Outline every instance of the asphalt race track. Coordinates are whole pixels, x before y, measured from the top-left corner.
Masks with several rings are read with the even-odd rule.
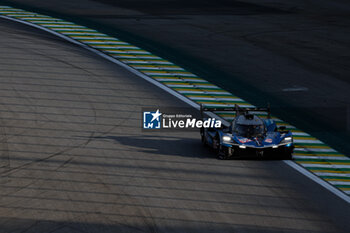
[[[198,132],[179,133],[141,132],[141,107],[174,107],[183,106],[182,102],[117,66],[83,49],[32,28],[0,19],[0,107],[1,130],[0,232],[50,233],[69,232],[252,232],[349,232],[350,228],[346,216],[350,216],[350,208],[342,200],[290,168],[280,161],[259,161],[249,160],[225,161],[217,160],[211,152],[201,146]]]
[[[291,1],[279,0],[129,0],[46,0],[0,0],[1,4],[36,12],[71,21],[122,39],[140,47],[172,62],[257,106],[263,106],[269,102],[275,115],[291,124],[299,127],[342,153],[349,155],[350,149],[350,107],[349,82],[350,46],[349,41],[350,5],[348,0],[295,0]]]

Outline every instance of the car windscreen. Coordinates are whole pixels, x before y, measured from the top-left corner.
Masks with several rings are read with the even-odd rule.
[[[237,134],[238,136],[247,137],[254,137],[263,135],[265,133],[265,129],[264,125],[250,125],[236,124],[234,127],[233,132]]]

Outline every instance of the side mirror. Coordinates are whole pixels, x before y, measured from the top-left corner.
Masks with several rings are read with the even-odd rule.
[[[281,126],[280,125],[279,130],[285,131],[286,130],[286,126]]]

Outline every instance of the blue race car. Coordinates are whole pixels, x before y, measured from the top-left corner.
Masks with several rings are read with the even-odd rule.
[[[229,126],[224,126],[220,128],[201,128],[200,132],[202,143],[211,147],[216,151],[220,159],[226,159],[235,157],[256,156],[263,158],[271,157],[283,159],[291,159],[294,148],[292,133],[283,126],[277,128],[275,121],[271,119],[270,112],[270,108],[241,108],[236,105],[235,108],[215,108],[201,107],[201,113],[203,118],[204,112],[228,111],[235,112],[235,117]],[[263,112],[267,113],[267,118],[263,119],[251,113],[253,112]]]

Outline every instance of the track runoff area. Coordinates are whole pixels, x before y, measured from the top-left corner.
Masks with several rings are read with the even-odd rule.
[[[195,108],[199,109],[200,104],[207,107],[228,107],[236,104],[242,107],[254,107],[253,105],[234,95],[170,62],[138,47],[90,28],[60,19],[48,16],[6,6],[0,6],[0,17],[29,25],[46,31],[62,38],[85,48],[123,67],[172,94]],[[284,126],[293,133],[295,148],[293,156],[293,161],[284,161],[289,165],[311,179],[317,182],[350,204],[350,158],[340,153],[319,140],[289,124],[273,116],[278,126]],[[214,113],[227,121],[231,121],[234,116],[234,112],[222,112],[218,111]],[[267,117],[263,113],[259,113],[260,117]]]

